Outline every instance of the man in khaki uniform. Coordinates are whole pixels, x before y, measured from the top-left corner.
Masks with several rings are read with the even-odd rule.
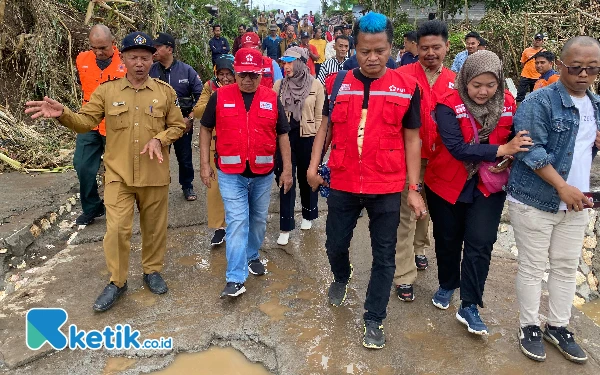
[[[106,118],[105,184],[105,198],[107,229],[104,239],[104,249],[108,268],[111,273],[110,282],[96,301],[93,307],[96,311],[107,311],[127,289],[127,278],[134,205],[136,203],[140,212],[140,224],[142,235],[142,258],[144,281],[152,293],[162,294],[168,291],[167,285],[159,273],[162,269],[166,245],[168,202],[168,186],[170,182],[168,146],[181,136],[185,128],[182,114],[177,105],[177,95],[169,85],[149,77],[148,73],[153,62],[152,55],[155,51],[152,38],[142,32],[133,32],[122,40],[121,57],[127,69],[127,74],[125,78],[104,83],[95,90],[87,104],[76,114],[60,103],[47,97],[42,101],[26,102],[26,113],[33,113],[32,118],[57,118],[61,124],[79,133],[85,133],[97,126],[102,119]]]

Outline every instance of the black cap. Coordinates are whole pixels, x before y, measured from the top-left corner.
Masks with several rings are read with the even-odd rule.
[[[542,40],[544,39],[544,35],[540,33],[537,33],[534,37],[534,39]]]
[[[308,33],[306,32],[301,32],[301,39],[308,38],[310,37]]]
[[[234,56],[228,54],[226,55],[220,55],[215,61],[215,72],[218,72],[218,70],[223,69],[227,69],[234,73]]]
[[[346,29],[352,29],[352,25],[351,24],[347,24],[343,27]]]
[[[153,41],[155,46],[159,45],[163,45],[171,47],[175,50],[175,40],[171,35],[164,33],[158,33],[158,35]]]
[[[145,49],[153,53],[156,52],[152,38],[148,35],[142,32],[134,32],[125,36],[122,41],[121,44],[120,52],[124,52],[133,49]]]

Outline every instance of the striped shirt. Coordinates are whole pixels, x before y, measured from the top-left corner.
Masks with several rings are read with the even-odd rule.
[[[346,60],[340,62],[335,58],[328,59],[322,64],[317,78],[324,86],[325,80],[330,74],[336,73],[341,70],[343,70],[343,65]]]

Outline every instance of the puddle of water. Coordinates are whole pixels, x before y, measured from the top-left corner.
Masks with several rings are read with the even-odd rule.
[[[499,339],[503,337],[502,333],[498,332],[497,332],[489,336],[488,337],[488,343],[492,343]]]
[[[271,318],[271,321],[278,321],[283,319],[286,312],[291,310],[288,307],[280,305],[278,299],[274,298],[267,302],[259,305],[259,309]]]
[[[177,375],[181,374],[192,375],[269,375],[270,373],[260,364],[251,363],[243,354],[230,347],[224,348],[212,347],[206,351],[197,353],[186,353],[178,354],[172,364],[163,370],[155,372],[155,374],[166,375]]]
[[[153,306],[156,302],[157,300],[157,296],[149,291],[147,288],[143,288],[131,294],[131,298],[138,303],[145,307]]]
[[[123,357],[109,357],[103,370],[103,375],[114,375],[126,370],[133,366],[136,363],[136,359]]]
[[[596,299],[596,300],[586,303],[585,304],[581,306],[577,306],[577,308],[581,311],[588,317],[597,325],[600,326],[600,299]]]
[[[180,258],[179,258],[177,262],[181,265],[186,266],[193,266],[197,264],[198,263],[202,262],[202,258],[198,255],[190,255],[188,256],[184,256]]]
[[[264,289],[266,292],[275,291],[281,291],[285,290],[289,286],[289,282],[274,282]]]
[[[296,298],[306,300],[312,300],[317,298],[318,296],[316,292],[308,290],[303,290],[305,291],[301,291],[297,294]]]

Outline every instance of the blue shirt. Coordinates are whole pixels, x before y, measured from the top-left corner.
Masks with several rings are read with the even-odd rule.
[[[149,73],[149,77],[160,79],[172,86],[176,92],[181,110],[185,118],[189,115],[199,98],[203,88],[202,83],[198,76],[197,72],[189,65],[175,59],[169,68],[164,68],[160,62],[155,62],[152,66]]]
[[[414,55],[411,53],[412,52],[406,51],[402,57],[400,61],[400,66],[402,66],[418,62],[418,55]]]
[[[467,50],[461,52],[456,55],[452,65],[451,70],[457,73],[459,72],[467,58],[469,55]]]
[[[281,79],[283,79],[283,74],[281,69],[279,65],[275,59],[274,58],[272,63],[273,75],[273,82],[275,82]]]
[[[533,143],[528,152],[521,152],[516,154],[512,167],[506,191],[518,201],[540,210],[554,213],[558,212],[561,200],[555,188],[536,174],[535,170],[540,169],[548,165],[552,165],[559,175],[566,181],[572,165],[576,138],[579,127],[580,115],[564,85],[559,81],[554,84],[535,91],[528,95],[518,108],[514,118],[514,125],[515,131],[528,130]],[[600,97],[588,90],[587,94],[593,105],[597,129],[600,130]],[[594,157],[597,152],[595,145],[591,151]]]
[[[264,38],[262,45],[262,49],[266,51],[266,55],[272,59],[276,60],[280,58],[281,53],[280,48],[280,44],[282,40],[279,36],[276,36],[273,40],[271,36],[267,36],[269,37]]]
[[[217,57],[223,54],[228,54],[230,51],[230,47],[228,42],[226,38],[222,37],[216,38],[214,37],[209,40],[209,46],[211,50],[213,63],[217,58]]]
[[[354,55],[348,59],[344,62],[343,69],[344,70],[352,70],[359,67],[356,55]],[[395,69],[396,68],[396,64],[393,58],[390,57],[387,62],[385,66],[391,69]]]

